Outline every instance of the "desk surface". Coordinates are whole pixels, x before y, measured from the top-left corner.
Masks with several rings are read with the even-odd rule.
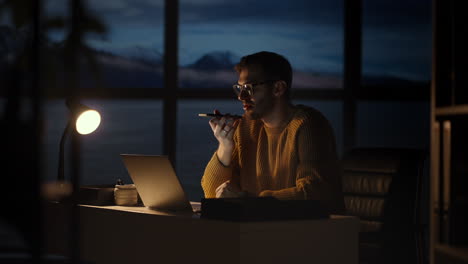
[[[189,217],[185,214],[170,214],[141,207],[107,206],[96,206],[80,205],[81,250],[83,259],[96,263],[192,263],[195,255],[203,259],[204,263],[239,263],[297,263],[315,259],[322,264],[343,263],[358,264],[358,238],[359,222],[357,218],[349,216],[333,216],[329,219],[278,221],[256,222],[233,222],[201,219],[197,217]],[[63,245],[67,237],[50,238],[56,244]],[[51,235],[59,225],[51,223]]]
[[[197,214],[193,214],[189,212],[188,213],[174,212],[160,211],[152,209],[142,206],[100,206],[84,205],[80,205],[81,207],[96,208],[108,210],[124,211],[128,212],[146,214],[156,215],[169,216],[180,216],[185,217],[189,216],[189,217],[193,216],[193,217],[197,218]],[[199,202],[190,202],[190,203],[192,207],[195,211],[199,211],[201,207],[201,203]]]

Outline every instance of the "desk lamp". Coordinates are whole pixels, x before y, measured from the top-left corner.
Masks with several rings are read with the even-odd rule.
[[[58,174],[58,181],[63,183],[64,179],[64,152],[65,142],[68,135],[73,125],[73,126],[79,134],[85,135],[93,132],[97,129],[100,124],[101,118],[100,114],[97,111],[77,102],[78,101],[72,100],[66,100],[66,104],[71,114],[64,131],[60,143],[59,159]]]

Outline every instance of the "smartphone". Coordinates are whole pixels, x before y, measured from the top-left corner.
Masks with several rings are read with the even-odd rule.
[[[242,116],[236,115],[227,114],[221,115],[223,114],[204,113],[200,113],[199,115],[198,113],[198,116],[203,117],[213,117],[220,118],[225,117],[227,118],[238,119],[242,118]]]

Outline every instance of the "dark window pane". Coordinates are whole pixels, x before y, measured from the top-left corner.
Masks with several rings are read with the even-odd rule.
[[[430,106],[428,102],[379,102],[363,101],[358,103],[357,108],[357,121],[356,125],[357,131],[357,145],[360,147],[388,147],[417,148],[428,148],[429,144],[429,116]]]
[[[383,0],[364,0],[363,5],[363,85],[380,85],[393,88],[424,83],[428,83],[430,79],[432,46],[431,1],[425,0],[406,1],[402,0],[393,1]]]
[[[182,88],[228,88],[238,80],[232,66],[238,62],[241,56],[264,50],[276,52],[283,55],[290,60],[295,72],[293,86],[297,88],[315,88],[336,89],[342,87],[343,43],[343,0],[321,1],[304,0],[291,2],[277,0],[243,1],[212,1],[196,0],[181,2],[180,9],[179,81]]]
[[[80,136],[82,153],[81,166],[82,172],[81,179],[83,184],[113,184],[119,177],[127,183],[131,181],[120,158],[119,154],[125,153],[140,154],[162,154],[162,101],[142,100],[84,100],[83,104],[100,111],[102,119],[100,127],[92,134]],[[66,124],[67,110],[63,100],[50,100],[45,105],[44,113],[46,122],[45,129],[45,144],[44,149],[46,153],[46,176],[48,180],[54,180],[57,176],[58,154],[60,139]],[[70,171],[70,158],[65,159],[65,169]],[[65,150],[70,151],[69,141]]]

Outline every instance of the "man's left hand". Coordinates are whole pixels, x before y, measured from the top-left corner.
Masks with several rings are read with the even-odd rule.
[[[232,183],[228,180],[216,188],[216,198],[236,198],[241,197],[243,193],[241,191],[239,187]]]

